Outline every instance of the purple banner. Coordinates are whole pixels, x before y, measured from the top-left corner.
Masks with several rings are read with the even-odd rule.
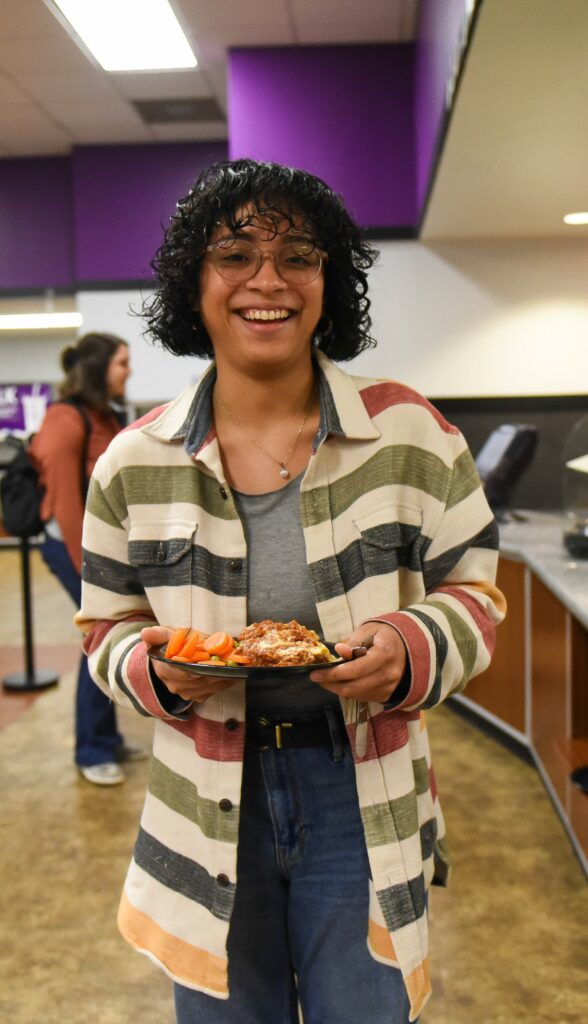
[[[0,384],[0,431],[28,435],[36,432],[42,423],[48,403],[52,400],[52,387],[48,384],[6,384]]]

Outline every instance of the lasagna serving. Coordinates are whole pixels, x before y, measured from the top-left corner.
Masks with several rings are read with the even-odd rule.
[[[336,660],[316,632],[303,626],[295,620],[286,623],[264,620],[247,626],[238,636],[238,652],[248,659],[253,666],[288,666],[311,665],[330,662]]]

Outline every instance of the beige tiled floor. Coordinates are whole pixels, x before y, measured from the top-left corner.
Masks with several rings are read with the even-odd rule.
[[[145,763],[129,766],[126,785],[103,791],[82,781],[72,764],[72,707],[77,634],[71,623],[71,605],[34,556],[36,634],[46,656],[67,664],[59,686],[36,697],[0,734],[0,875],[0,1022],[16,1024],[173,1024],[170,983],[157,969],[126,946],[115,929],[116,907],[140,812],[147,768]],[[584,1024],[588,1018],[588,886],[535,770],[446,708],[429,714],[437,775],[451,841],[455,869],[449,889],[432,891],[432,955],[435,994],[420,1021],[424,1024]],[[20,629],[16,556],[0,549],[0,665],[4,669]],[[151,724],[136,716],[121,714],[120,721],[130,739],[150,743]]]

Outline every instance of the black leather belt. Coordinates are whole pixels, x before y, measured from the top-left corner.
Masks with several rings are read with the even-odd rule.
[[[246,740],[249,745],[260,751],[321,746],[332,746],[333,738],[326,715],[306,720],[290,718],[280,719],[272,719],[263,715],[253,715],[246,722]],[[345,726],[335,726],[343,743],[347,742]]]

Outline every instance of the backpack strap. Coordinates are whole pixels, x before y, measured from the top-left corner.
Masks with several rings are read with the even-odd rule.
[[[89,479],[87,473],[87,463],[89,440],[92,429],[90,420],[85,410],[81,404],[74,399],[63,399],[61,402],[53,404],[67,404],[76,409],[82,419],[85,430],[84,442],[80,470],[80,476],[81,492],[84,499],[86,498],[89,486]]]

